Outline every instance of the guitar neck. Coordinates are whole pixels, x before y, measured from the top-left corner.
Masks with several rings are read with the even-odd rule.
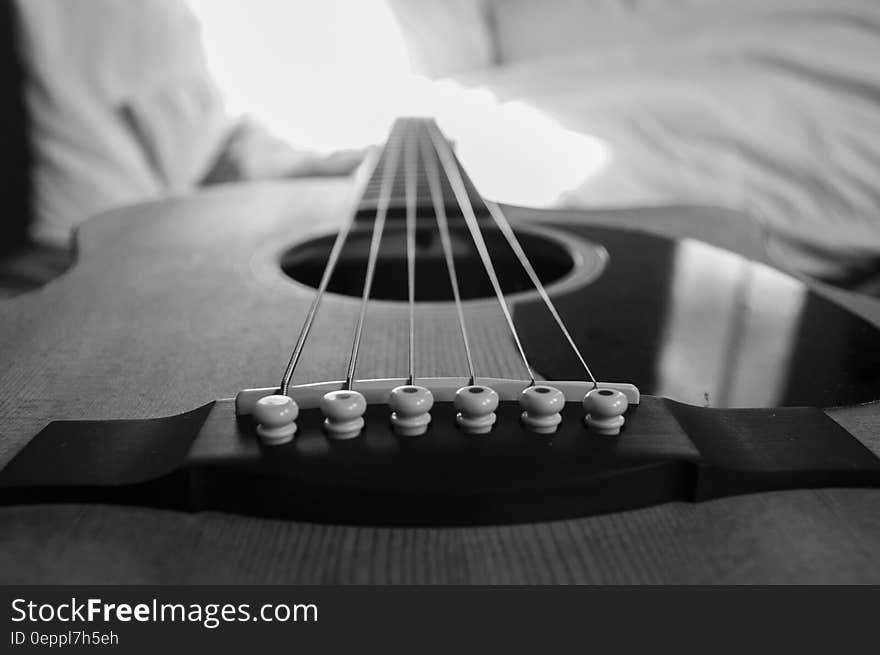
[[[421,146],[423,141],[431,142],[430,130],[437,128],[432,118],[402,118],[396,120],[370,178],[364,189],[358,208],[359,213],[373,212],[378,208],[388,174],[387,161],[392,155],[398,159],[388,183],[390,186],[389,209],[406,208],[407,199],[406,194],[407,173],[406,152],[409,147],[415,151],[414,164],[410,173],[415,176],[415,203],[417,207],[432,208],[433,202],[428,180],[428,165],[434,166],[438,170],[443,203],[451,215],[458,213],[458,202],[450,184],[448,175],[433,145],[427,150],[432,162],[425,161],[425,152]],[[485,212],[483,199],[456,156],[455,165],[464,182],[470,202],[478,214]]]

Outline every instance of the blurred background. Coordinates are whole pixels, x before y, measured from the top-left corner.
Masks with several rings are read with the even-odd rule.
[[[548,207],[621,207],[679,204],[718,205],[744,210],[772,234],[785,267],[845,286],[874,292],[880,270],[880,3],[868,0],[393,0],[2,0],[2,84],[5,88],[0,151],[4,190],[2,275],[25,288],[64,265],[75,226],[100,211],[220,183],[267,178],[350,173],[362,147],[381,142],[397,115],[433,115],[454,142],[462,162],[484,196],[509,203]]]

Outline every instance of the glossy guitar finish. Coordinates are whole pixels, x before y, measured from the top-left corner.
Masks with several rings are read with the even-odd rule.
[[[283,581],[310,582],[863,581],[880,579],[880,567],[871,553],[880,541],[880,491],[869,489],[769,492],[697,504],[671,503],[634,511],[556,522],[497,527],[441,528],[371,528],[87,505],[8,507],[1,509],[3,551],[11,556],[2,577],[9,581]],[[346,214],[345,183],[324,181],[222,189],[204,195],[130,209],[90,221],[80,235],[79,263],[65,276],[36,293],[4,305],[0,333],[2,341],[2,455],[4,463],[52,419],[154,418],[187,411],[245,388],[273,383],[312,295],[265,264],[293,242],[326,231]],[[543,212],[509,209],[513,222],[639,227],[661,233],[697,237],[760,259],[760,243],[744,229],[743,217],[720,210],[674,208],[625,212]],[[361,367],[363,377],[393,377],[406,368],[404,306],[386,302],[370,313]],[[321,336],[302,364],[304,380],[336,379],[344,368],[356,302],[330,297],[316,328]],[[492,303],[474,302],[468,306],[474,344],[496,375],[520,376],[516,354]],[[419,344],[425,366],[440,376],[461,372],[457,334],[449,330],[449,306],[424,306]],[[868,448],[879,453],[874,406],[827,412]],[[837,293],[840,301],[877,316],[873,303]]]

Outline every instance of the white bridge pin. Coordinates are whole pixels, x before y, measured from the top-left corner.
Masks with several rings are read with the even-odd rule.
[[[257,424],[256,431],[262,442],[268,445],[279,445],[290,442],[294,437],[297,430],[296,420],[299,413],[298,405],[291,397],[274,394],[260,398],[256,403],[253,410],[253,417]]]
[[[356,391],[350,390],[330,391],[324,395],[320,403],[321,409],[325,417],[324,424],[328,437],[339,440],[350,439],[358,436],[364,425],[363,415],[366,409],[366,401],[363,395]]]
[[[539,434],[553,434],[562,420],[561,412],[565,404],[565,395],[558,389],[545,385],[536,385],[528,387],[521,392],[519,402],[523,410],[521,417],[523,424],[532,431]]]
[[[628,406],[627,397],[620,391],[604,388],[594,388],[585,395],[583,405],[585,412],[584,421],[587,426],[602,435],[614,436],[619,434],[625,420],[623,416]]]
[[[454,405],[458,412],[456,416],[456,422],[466,433],[475,435],[486,434],[491,430],[497,418],[494,412],[499,403],[499,395],[492,389],[482,385],[472,385],[459,388],[455,395]]]
[[[390,394],[388,403],[392,412],[390,418],[395,433],[401,436],[419,436],[425,433],[431,420],[430,412],[434,402],[433,394],[427,388],[416,385],[404,385],[393,388]]]

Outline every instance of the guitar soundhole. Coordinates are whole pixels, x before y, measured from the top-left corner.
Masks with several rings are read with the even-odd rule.
[[[516,231],[519,241],[543,284],[549,286],[568,280],[584,283],[599,275],[604,267],[607,254],[601,246],[584,242],[565,242],[549,230],[530,228]],[[416,233],[416,300],[426,302],[454,301],[454,297],[439,232],[435,229],[419,228]],[[408,298],[407,279],[406,236],[403,226],[392,223],[386,227],[379,250],[371,295],[372,299],[407,302]],[[450,235],[460,294],[463,300],[494,298],[495,294],[478,252],[468,231],[463,228],[453,228]],[[371,230],[357,229],[349,235],[328,288],[330,293],[359,298],[362,293],[370,246]],[[282,271],[295,281],[312,288],[318,288],[336,235],[327,235],[297,244],[282,254],[280,264]],[[505,295],[535,291],[526,272],[502,234],[486,228],[483,235]]]

